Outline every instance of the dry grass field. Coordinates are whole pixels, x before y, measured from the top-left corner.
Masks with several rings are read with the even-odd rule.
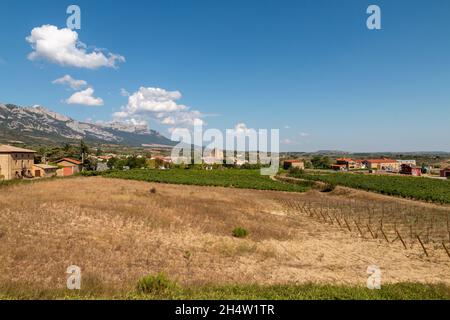
[[[162,271],[181,285],[192,286],[208,284],[259,284],[264,285],[317,283],[365,286],[367,277],[366,270],[369,265],[378,265],[383,273],[383,283],[413,282],[450,284],[450,258],[434,244],[428,242],[429,258],[419,245],[409,245],[406,250],[399,241],[388,243],[382,238],[363,237],[355,230],[351,231],[301,211],[321,203],[326,204],[352,199],[385,203],[401,203],[402,208],[429,208],[433,205],[375,195],[370,200],[364,192],[339,190],[326,194],[318,192],[296,193],[212,187],[170,185],[96,177],[51,180],[10,186],[0,189],[0,290],[64,290],[66,283],[66,268],[70,265],[81,266],[83,285],[104,292],[124,292],[134,290],[138,280],[144,276]],[[236,227],[243,227],[251,233],[246,239],[234,238],[231,231]],[[438,207],[448,213],[448,208]]]

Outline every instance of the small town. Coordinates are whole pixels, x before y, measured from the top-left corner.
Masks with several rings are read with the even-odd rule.
[[[67,157],[47,161],[45,155],[39,157],[40,161],[35,160],[37,151],[8,145],[0,145],[0,180],[31,179],[72,176],[86,170],[101,172],[114,169],[126,170],[140,168],[167,170],[182,165],[186,166],[186,159],[182,157],[175,159],[169,156],[147,154],[129,155],[123,154],[119,155],[111,153],[104,155],[89,154],[89,153],[79,155],[79,159]],[[280,167],[286,170],[297,168],[301,170],[316,169],[345,172],[372,174],[408,175],[419,177],[441,178],[445,179],[450,177],[450,167],[434,167],[424,164],[417,166],[417,160],[411,159],[404,160],[400,159],[396,160],[387,158],[369,159],[336,158],[334,163],[326,167],[322,166],[316,167],[309,161],[302,159],[280,159]],[[242,155],[235,155],[231,161],[232,165],[227,165],[223,151],[214,149],[201,158],[203,163],[200,167],[206,170],[218,169],[224,167],[247,168],[256,168],[250,165],[249,160]]]

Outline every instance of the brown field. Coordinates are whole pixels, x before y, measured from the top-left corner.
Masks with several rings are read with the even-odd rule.
[[[142,276],[163,271],[171,278],[185,285],[244,283],[273,284],[298,284],[310,282],[337,284],[365,285],[367,277],[366,270],[369,265],[377,265],[383,270],[383,283],[414,282],[450,284],[450,259],[442,248],[441,242],[446,240],[445,226],[438,219],[434,223],[436,238],[420,230],[429,258],[406,225],[402,225],[408,212],[433,212],[439,217],[448,215],[448,208],[354,191],[340,188],[326,195],[315,190],[304,194],[295,193],[158,184],[93,177],[43,181],[38,183],[16,185],[0,189],[0,287],[23,286],[29,284],[47,289],[65,288],[66,280],[65,270],[70,265],[80,266],[83,273],[83,283],[113,290],[132,290]],[[371,224],[376,235],[374,240],[357,212],[375,212]],[[382,207],[389,244],[376,229]],[[247,239],[232,238],[232,230],[240,225],[251,233]],[[395,227],[404,234],[407,250],[395,236]],[[343,224],[345,216],[351,226],[339,226],[333,215]],[[402,218],[389,219],[397,211]],[[156,187],[156,193],[149,192],[152,187]],[[355,227],[358,220],[361,233]]]

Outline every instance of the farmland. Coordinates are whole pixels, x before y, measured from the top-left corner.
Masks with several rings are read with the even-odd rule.
[[[365,190],[379,193],[389,195],[433,202],[446,204],[450,204],[450,180],[442,180],[427,178],[423,178],[403,176],[375,175],[341,173],[311,174],[293,173],[291,176],[307,180],[316,181],[321,181],[327,183]]]
[[[313,190],[306,192],[288,192],[171,184],[100,177],[79,177],[71,179],[44,180],[38,183],[16,184],[2,188],[0,194],[0,298],[135,299],[171,298],[176,299],[315,299],[449,299],[450,261],[441,244],[450,245],[444,221],[449,212],[445,207],[380,196],[370,199],[359,191],[348,194],[323,193]],[[136,290],[136,283],[145,276],[164,272],[175,285],[163,290],[143,294]],[[378,265],[383,270],[383,288],[380,292],[365,289],[368,265]],[[82,289],[78,292],[67,291],[65,270],[70,265],[80,266],[82,273]],[[245,228],[249,234],[241,239],[232,235],[237,227]],[[427,251],[426,256],[416,237],[420,236]],[[409,213],[418,215],[418,222],[410,220]],[[396,236],[396,230],[400,233],[407,249]],[[27,194],[34,201],[27,201],[22,194]],[[380,225],[388,240],[381,234]]]
[[[116,171],[105,174],[105,177],[164,183],[191,185],[228,187],[252,189],[299,192],[304,192],[310,189],[311,183],[307,181],[296,184],[275,181],[266,176],[262,176],[259,170],[245,170],[233,169],[215,170],[209,171],[205,170],[187,169],[155,170],[147,170],[136,169],[128,171]]]

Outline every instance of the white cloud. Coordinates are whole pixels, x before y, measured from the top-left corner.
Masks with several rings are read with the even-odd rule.
[[[178,91],[167,91],[163,89],[159,88],[153,88],[151,87],[147,88],[141,87],[138,91],[129,96],[128,104],[126,110],[131,113],[136,114],[160,112],[172,112],[185,110],[188,108],[175,102],[181,98],[181,93]]]
[[[94,92],[93,88],[90,87],[85,90],[81,91],[75,93],[65,101],[65,103],[70,104],[80,105],[91,106],[101,106],[104,104],[103,99],[99,98],[93,96]]]
[[[121,111],[113,113],[113,117],[117,119],[124,119],[128,117],[129,116],[127,112],[124,111]]]
[[[51,25],[42,25],[44,26],[34,28],[26,39],[30,44],[34,51],[28,55],[28,59],[33,60],[43,59],[64,66],[69,66],[81,68],[96,69],[102,67],[116,67],[117,63],[121,62],[125,62],[125,58],[120,55],[109,53],[104,53],[99,49],[95,49],[91,52],[87,52],[86,45],[79,41],[77,32],[66,28],[59,29],[55,26]]]
[[[74,90],[78,90],[86,86],[87,86],[87,82],[83,80],[77,80],[73,78],[69,75],[66,75],[62,77],[53,81],[52,83],[54,84],[67,85],[72,89]]]
[[[310,134],[305,132],[301,132],[298,134],[302,137],[306,137],[310,136]]]
[[[167,117],[163,119],[161,123],[163,124],[170,125],[175,125],[176,123],[174,118],[172,117]]]
[[[188,107],[177,102],[182,96],[179,91],[168,91],[164,89],[151,87],[141,87],[139,90],[129,95],[127,105],[123,107],[120,111],[114,113],[113,118],[126,121],[132,119],[139,119],[139,121],[154,119],[162,124],[174,127],[189,127],[204,124],[202,113],[196,110],[192,110]]]
[[[248,129],[246,124],[244,123],[239,123],[235,125],[235,132],[238,134],[247,134],[249,133],[251,129]]]
[[[290,139],[283,139],[285,140],[281,140],[281,144],[289,145],[294,144],[294,143],[295,142]]]
[[[286,129],[290,129],[291,127],[288,125],[287,124],[284,128]]]
[[[126,89],[122,88],[121,88],[120,92],[121,96],[125,97],[129,97],[130,95],[130,94]]]

